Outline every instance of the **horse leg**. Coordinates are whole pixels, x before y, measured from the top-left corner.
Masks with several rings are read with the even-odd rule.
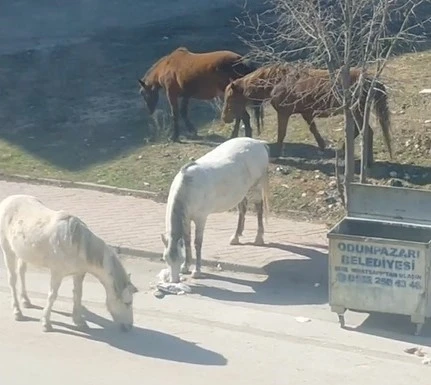
[[[238,245],[239,243],[239,237],[242,236],[244,228],[245,220],[245,216],[247,209],[247,198],[245,197],[238,205],[238,221],[237,228],[235,234],[231,237],[230,241],[230,245]]]
[[[23,307],[26,308],[31,308],[32,306],[31,302],[28,296],[26,288],[26,282],[25,277],[27,268],[27,264],[22,259],[18,259],[18,270],[20,278],[21,284],[21,302]]]
[[[308,113],[302,113],[302,116],[309,126],[310,131],[313,135],[321,151],[324,151],[326,146],[324,139],[321,136],[317,129],[317,127],[313,118],[312,114]]]
[[[5,243],[2,247],[2,251],[4,256],[5,264],[7,268],[8,282],[10,289],[12,297],[12,306],[14,317],[16,321],[20,321],[24,319],[23,315],[20,308],[18,298],[16,287],[17,278],[16,265],[16,259],[17,259],[15,255],[8,245],[6,247]]]
[[[173,127],[172,128],[172,133],[170,137],[170,139],[174,142],[179,142],[179,126],[178,117],[179,113],[178,108],[178,103],[177,96],[172,94],[172,93],[167,92],[167,97],[171,110]]]
[[[234,138],[238,137],[239,133],[239,130],[241,119],[237,118],[235,120],[234,127],[233,129],[230,137],[231,139]]]
[[[47,302],[45,307],[43,311],[42,319],[41,319],[43,327],[43,331],[47,332],[52,331],[52,325],[50,320],[52,308],[55,301],[58,295],[58,291],[60,287],[62,280],[62,276],[55,271],[51,271],[50,290],[47,298]]]
[[[285,110],[277,110],[278,129],[277,146],[276,152],[275,154],[277,157],[282,155],[283,153],[283,145],[284,139],[286,135],[287,127],[290,116],[290,114]]]
[[[184,274],[189,274],[190,272],[189,268],[192,262],[191,238],[191,221],[186,221],[189,222],[184,224],[184,237],[185,249],[186,257],[185,261],[181,267],[181,273]]]
[[[245,108],[243,114],[241,118],[244,124],[245,136],[251,138],[252,136],[252,130],[250,120],[250,116],[248,112],[247,112]]]
[[[258,227],[257,233],[254,244],[260,246],[264,245],[264,239],[263,235],[264,235],[263,214],[263,200],[261,199],[260,201],[255,203],[255,208],[257,213],[257,217]]]
[[[188,130],[193,136],[193,137],[197,137],[197,133],[196,129],[189,119],[188,116],[188,111],[189,97],[183,97],[181,103],[180,110],[180,114]]]
[[[88,326],[83,316],[82,298],[83,290],[83,281],[85,277],[85,273],[83,274],[78,274],[73,276],[73,304],[72,319],[75,325],[79,328],[84,329],[88,327]]]
[[[195,239],[194,244],[195,242],[196,262],[195,269],[193,270],[192,275],[193,278],[200,278],[202,277],[201,270],[201,252],[203,239],[203,235],[206,222],[206,218],[198,220],[195,220]]]

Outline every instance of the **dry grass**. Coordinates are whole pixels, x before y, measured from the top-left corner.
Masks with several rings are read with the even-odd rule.
[[[221,124],[218,117],[199,130],[206,138],[201,142],[189,142],[181,144],[169,144],[164,141],[167,123],[166,114],[159,112],[155,130],[161,133],[159,142],[145,144],[137,143],[127,153],[115,158],[107,156],[107,160],[84,167],[63,168],[36,156],[38,149],[56,143],[45,143],[34,144],[35,150],[30,152],[5,140],[0,140],[0,167],[4,172],[102,183],[125,187],[152,190],[166,197],[171,181],[178,170],[185,162],[203,155],[219,142],[210,140],[227,138],[232,127]],[[375,129],[375,158],[377,163],[371,171],[373,183],[389,183],[390,173],[396,172],[398,177],[415,187],[431,188],[430,152],[431,138],[431,125],[423,123],[431,118],[431,97],[425,97],[418,94],[421,89],[431,87],[431,51],[398,57],[389,63],[384,79],[390,88],[390,108],[393,113],[392,133],[394,148],[394,159],[390,162],[382,140],[380,129]],[[333,158],[330,152],[323,154],[319,153],[313,137],[301,117],[293,117],[289,123],[286,151],[287,155],[281,164],[271,164],[271,207],[274,214],[318,221],[324,221],[331,224],[343,215],[342,209],[335,197]],[[319,131],[326,140],[336,145],[342,140],[342,116],[326,119],[319,119],[317,123]],[[97,143],[87,146],[83,142],[73,143],[73,134],[70,139],[70,152],[77,153],[84,159],[102,152],[109,154],[111,149],[106,143],[102,146]],[[276,139],[276,119],[271,107],[267,107],[264,127],[261,137],[271,143]],[[216,111],[221,107],[214,102],[213,106]]]

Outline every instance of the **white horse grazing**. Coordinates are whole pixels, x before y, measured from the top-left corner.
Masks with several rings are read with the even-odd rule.
[[[32,307],[27,294],[25,282],[26,264],[29,263],[50,269],[51,275],[50,291],[43,311],[42,322],[44,332],[52,330],[50,319],[51,311],[63,278],[73,274],[73,320],[76,325],[83,328],[87,326],[82,313],[82,289],[84,277],[87,272],[98,278],[105,288],[107,297],[106,305],[114,320],[125,332],[133,327],[133,294],[137,292],[114,250],[98,237],[78,218],[63,211],[54,211],[43,205],[37,198],[27,195],[12,195],[0,202],[0,244],[8,271],[9,284],[11,291],[13,312],[17,321],[23,319],[18,300],[16,286],[18,270],[21,281],[21,297],[23,307]]]
[[[252,200],[255,202],[258,222],[258,229],[255,243],[260,245],[264,243],[263,236],[264,232],[262,215],[268,211],[268,180],[269,150],[267,145],[258,140],[246,137],[232,138],[221,144],[197,160],[183,166],[174,179],[171,185],[168,199],[166,215],[166,236],[162,234],[162,240],[165,246],[164,259],[169,266],[171,282],[179,282],[179,273],[189,273],[189,267],[192,261],[191,244],[191,221],[195,222],[195,239],[196,263],[192,277],[199,278],[201,271],[201,250],[204,230],[208,214],[226,211],[238,205],[239,217],[236,232],[231,238],[230,244],[238,244],[244,228],[245,215],[247,208],[247,193],[252,192]]]

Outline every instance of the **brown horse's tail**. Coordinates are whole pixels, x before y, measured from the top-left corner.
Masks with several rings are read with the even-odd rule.
[[[384,139],[386,145],[391,159],[392,159],[391,134],[390,133],[391,125],[390,112],[388,104],[388,99],[385,85],[381,81],[377,80],[375,83],[374,104],[374,110],[377,117],[381,126]]]

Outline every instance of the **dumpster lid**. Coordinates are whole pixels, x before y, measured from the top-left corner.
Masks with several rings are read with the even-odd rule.
[[[356,183],[352,183],[349,187],[350,197],[347,207],[347,216],[353,218],[358,218],[374,220],[381,220],[422,225],[431,226],[431,191],[420,189],[416,189],[401,187],[382,186]]]

